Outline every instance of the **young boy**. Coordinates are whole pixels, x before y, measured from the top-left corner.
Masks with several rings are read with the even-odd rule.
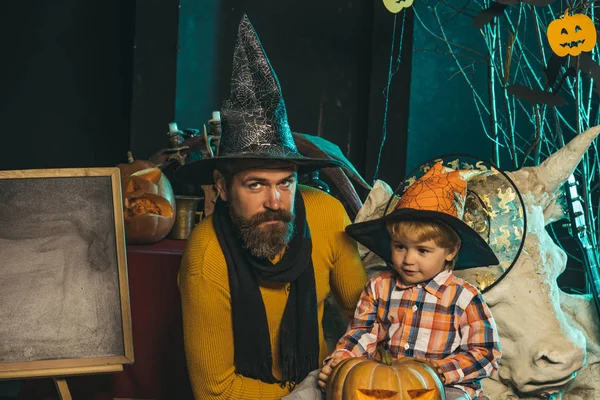
[[[386,272],[370,280],[362,293],[353,320],[319,374],[319,385],[323,391],[333,367],[347,357],[379,358],[378,349],[386,351],[394,358],[413,357],[426,362],[435,369],[445,387],[447,400],[471,399],[482,395],[480,380],[489,376],[497,370],[501,352],[495,322],[480,292],[473,286],[452,274],[453,267],[464,268],[499,264],[498,259],[484,240],[472,229],[461,220],[466,192],[465,175],[472,171],[457,171],[445,172],[442,164],[438,162],[423,177],[407,188],[393,212],[382,218],[348,226],[347,233],[393,266],[394,271]]]

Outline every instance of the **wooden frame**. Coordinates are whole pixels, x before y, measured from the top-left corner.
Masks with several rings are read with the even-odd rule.
[[[121,191],[120,172],[118,168],[82,168],[80,169],[57,169],[35,170],[0,171],[0,184],[6,185],[28,183],[34,187],[38,184],[39,180],[59,178],[85,178],[73,180],[79,184],[93,181],[84,179],[90,177],[105,177],[110,180],[110,194],[106,193],[105,197],[112,197],[112,201],[103,212],[107,215],[112,211],[114,226],[114,233],[108,232],[109,241],[112,242],[113,234],[115,242],[110,244],[116,250],[115,254],[110,254],[110,259],[113,266],[112,274],[118,276],[118,281],[115,285],[119,291],[118,300],[120,304],[120,315],[121,331],[114,336],[122,354],[79,358],[61,358],[53,359],[14,361],[4,362],[0,351],[0,379],[27,378],[46,376],[61,376],[110,372],[115,372],[123,369],[123,364],[130,364],[134,361],[127,267]],[[103,180],[96,180],[92,182],[101,182],[106,188],[108,183]],[[118,323],[118,315],[115,310],[112,317]],[[93,205],[102,204],[95,197]],[[77,191],[76,196],[83,198],[86,194],[81,194]],[[81,342],[88,337],[76,337]],[[104,223],[110,228],[112,224],[108,221]],[[115,303],[116,293],[111,299]],[[29,178],[37,181],[26,182]],[[2,239],[2,231],[0,227],[0,239]],[[117,271],[113,271],[115,262]],[[0,264],[0,277],[2,272],[2,268]],[[122,332],[122,348],[120,342]],[[88,220],[95,221],[90,216]],[[0,302],[0,312],[3,307]],[[78,310],[82,307],[77,304]],[[2,195],[0,189],[0,201]]]

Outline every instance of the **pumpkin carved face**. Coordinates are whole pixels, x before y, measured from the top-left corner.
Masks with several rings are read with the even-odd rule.
[[[332,372],[327,385],[327,400],[446,400],[443,385],[436,373],[427,365],[409,357],[404,357],[388,365],[373,360],[358,358],[348,358],[339,363]]]
[[[148,161],[135,161],[129,152],[129,164],[118,164],[121,174],[122,196],[123,200],[126,240],[127,244],[150,244],[161,240],[169,233],[175,221],[175,198],[170,182],[154,164]]]
[[[589,52],[593,50],[597,40],[597,34],[595,26],[592,20],[587,16],[583,14],[568,15],[568,8],[563,17],[556,19],[549,24],[547,34],[549,44],[554,53],[561,57],[568,55],[577,56],[582,52]]]

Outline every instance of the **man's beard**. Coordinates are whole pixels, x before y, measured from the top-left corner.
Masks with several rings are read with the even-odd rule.
[[[276,210],[269,210],[251,217],[247,218],[237,214],[233,206],[229,204],[229,213],[234,224],[237,228],[244,243],[245,248],[255,257],[271,259],[281,253],[288,245],[293,235],[295,225],[293,213],[287,210],[282,209]],[[266,224],[261,226],[262,223],[267,221],[282,221],[274,224]]]

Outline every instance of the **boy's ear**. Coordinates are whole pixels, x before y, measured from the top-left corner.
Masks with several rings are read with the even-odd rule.
[[[449,262],[453,260],[456,256],[460,248],[460,244],[459,243],[453,250],[449,252],[445,258],[446,261]]]

